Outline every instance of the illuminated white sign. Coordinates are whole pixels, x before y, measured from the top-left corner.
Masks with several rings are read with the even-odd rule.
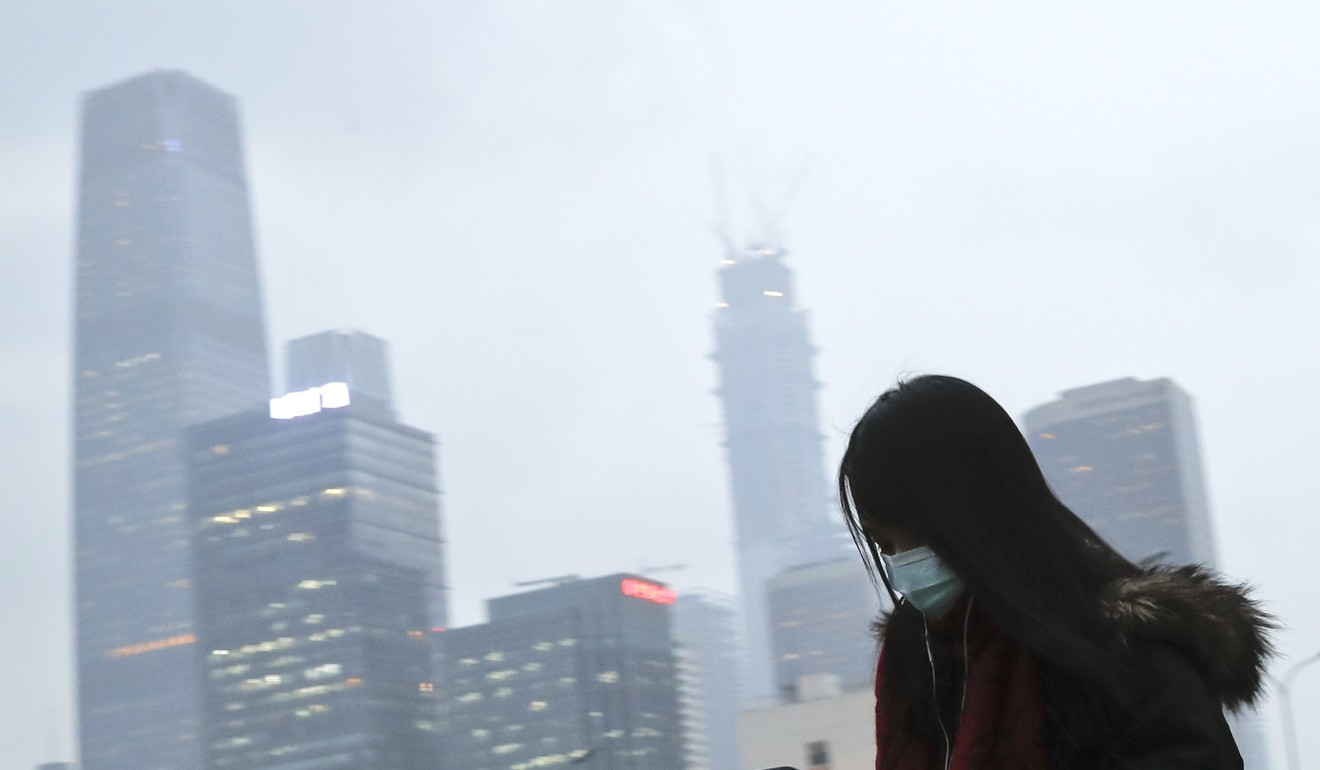
[[[287,394],[270,400],[269,405],[271,419],[291,419],[316,413],[324,409],[341,408],[350,404],[350,397],[348,385],[342,382],[333,382],[322,386]]]

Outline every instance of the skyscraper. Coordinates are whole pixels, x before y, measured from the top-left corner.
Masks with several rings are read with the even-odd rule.
[[[383,403],[355,396],[342,382],[272,400],[270,410],[251,411],[202,424],[188,430],[189,507],[196,567],[197,635],[207,677],[203,686],[207,766],[213,770],[286,770],[297,767],[366,770],[434,770],[440,763],[435,637],[447,624],[433,439],[429,434],[398,424]]]
[[[298,391],[332,382],[345,382],[353,393],[373,398],[381,405],[392,410],[393,399],[387,359],[387,344],[384,340],[357,330],[331,330],[289,341],[286,346],[287,362],[287,387],[289,391]]]
[[[443,680],[449,722],[444,742],[446,766],[468,770],[513,770],[574,765],[601,770],[676,770],[683,767],[682,741],[669,611],[676,594],[663,585],[632,574],[614,574],[598,578],[551,580],[551,586],[489,600],[489,623],[447,631],[440,636],[446,668]]]
[[[87,94],[83,100],[77,242],[74,401],[74,501],[78,691],[82,767],[91,770],[194,770],[200,766],[198,684],[196,680],[191,566],[185,510],[183,427],[263,403],[269,394],[266,345],[235,99],[181,72],[159,70]]]
[[[816,399],[818,384],[812,370],[813,347],[809,339],[806,314],[795,306],[791,272],[783,261],[784,251],[771,247],[753,247],[741,255],[724,259],[719,275],[723,295],[715,316],[717,348],[712,357],[718,364],[727,453],[734,508],[740,590],[748,653],[747,696],[769,697],[775,694],[766,593],[767,580],[787,568],[847,554],[842,524],[831,520]]]
[[[1057,400],[1030,410],[1023,419],[1028,441],[1050,484],[1060,499],[1127,558],[1180,564],[1200,563],[1215,567],[1217,559],[1200,457],[1199,440],[1191,397],[1171,380],[1163,378],[1149,381],[1126,378],[1064,391]],[[1248,770],[1264,770],[1268,765],[1264,738],[1254,711],[1229,719]]]

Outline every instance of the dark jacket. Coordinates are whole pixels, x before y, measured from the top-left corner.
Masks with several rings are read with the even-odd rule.
[[[1101,680],[1108,686],[1108,697],[1096,698],[1097,686],[1081,684],[1037,661],[1036,668],[1044,714],[1041,734],[1049,767],[1058,770],[1240,770],[1243,764],[1224,714],[1251,705],[1262,695],[1265,666],[1272,654],[1268,633],[1276,626],[1252,599],[1244,586],[1230,584],[1203,567],[1153,567],[1136,576],[1115,581],[1100,596],[1120,662]],[[937,677],[945,685],[936,702],[948,708],[946,724],[957,725],[957,681]],[[958,644],[964,633],[939,634],[933,666],[943,658],[961,660],[961,653],[939,647]],[[1009,719],[1019,711],[1007,690],[994,699],[993,710]],[[1105,713],[1095,719],[1077,719],[1079,698],[1091,706],[1102,702]],[[969,710],[986,706],[968,702]],[[940,664],[941,672],[958,669]]]
[[[1098,735],[1089,757],[1074,757],[1067,767],[1120,768],[1124,770],[1194,768],[1210,770],[1241,768],[1243,763],[1224,717],[1225,710],[1235,711],[1251,705],[1262,695],[1266,664],[1273,653],[1268,634],[1276,625],[1250,598],[1246,587],[1228,583],[1202,567],[1155,567],[1136,577],[1115,581],[1101,597],[1118,642],[1127,653],[1125,664],[1115,673],[1121,714],[1105,735]]]

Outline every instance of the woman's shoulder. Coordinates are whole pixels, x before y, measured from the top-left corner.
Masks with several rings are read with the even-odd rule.
[[[1246,586],[1229,582],[1208,569],[1198,566],[1149,568],[1134,576],[1115,581],[1102,593],[1102,605],[1124,663],[1120,666],[1136,674],[1191,686],[1199,682],[1223,708],[1237,709],[1255,702],[1263,692],[1265,668],[1273,654],[1270,634],[1278,625],[1251,596]],[[1141,690],[1141,680],[1133,682]]]

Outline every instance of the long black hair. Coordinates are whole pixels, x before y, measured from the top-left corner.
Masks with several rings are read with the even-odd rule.
[[[1008,413],[986,393],[964,379],[929,374],[909,380],[880,395],[853,429],[838,475],[839,494],[847,524],[869,572],[888,583],[875,542],[866,532],[888,529],[905,532],[929,547],[962,579],[980,611],[989,616],[1004,633],[1032,654],[1049,686],[1062,679],[1078,683],[1077,691],[1100,694],[1100,674],[1115,661],[1100,603],[1101,590],[1115,579],[1135,575],[1141,570],[1119,554],[1056,497],[1048,485],[1026,441]],[[930,693],[921,615],[904,604],[887,618],[882,697],[898,725],[917,737],[939,735],[934,706],[916,693]],[[1066,734],[1097,713],[1098,703],[1078,704],[1074,698],[1057,726]]]

